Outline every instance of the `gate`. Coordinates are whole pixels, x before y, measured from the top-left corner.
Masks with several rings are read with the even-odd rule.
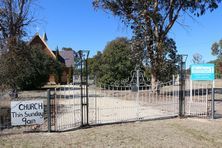
[[[134,84],[122,86],[112,85],[89,85],[88,90],[88,108],[83,109],[82,103],[87,103],[81,97],[81,92],[86,91],[86,87],[81,88],[81,85],[67,85],[62,87],[56,88],[54,93],[55,99],[54,101],[55,105],[54,111],[55,113],[55,117],[53,129],[57,131],[62,131],[82,127],[84,122],[88,125],[95,125],[126,122],[158,119],[163,118],[170,118],[179,116],[179,100],[180,92],[179,88],[180,84],[177,80],[173,79],[174,80],[164,83],[158,84],[154,91],[150,85],[143,84],[136,88]],[[207,81],[203,82],[192,82],[189,80],[186,81],[186,87],[183,93],[185,97],[184,110],[184,116],[206,118],[211,117],[213,91],[212,90],[212,83]],[[83,97],[87,98],[85,92]]]
[[[90,111],[94,111],[95,120],[94,124],[101,124],[114,123],[134,121],[145,120],[174,117],[178,116],[178,99],[179,101],[178,85],[172,81],[163,84],[159,84],[158,90],[152,91],[151,86],[143,86],[139,88],[138,92],[133,92],[132,87],[119,86],[107,85],[102,85],[99,87],[93,87],[89,89],[95,90],[95,98],[96,99],[92,100],[94,105],[90,106]]]
[[[104,84],[96,85],[83,85],[83,83],[76,85],[68,85],[61,87],[55,89],[54,94],[55,101],[54,99],[55,106],[54,110],[55,120],[54,125],[52,130],[61,131],[68,130],[80,127],[86,125],[94,125],[125,122],[135,121],[156,119],[163,118],[169,118],[178,116],[179,108],[179,83],[174,78],[170,81],[165,83],[160,83],[155,86],[155,89],[149,85],[147,85],[142,71],[137,68],[132,73],[132,77],[130,81],[125,81],[121,84],[125,85],[102,85]]]
[[[135,121],[159,119],[162,118],[168,118],[180,116],[180,117],[187,116],[202,117],[206,118],[214,114],[214,103],[213,99],[214,95],[213,85],[212,81],[192,81],[186,78],[185,69],[184,67],[185,63],[181,62],[180,71],[180,75],[175,79],[173,76],[171,81],[164,83],[158,83],[155,87],[148,84],[143,75],[144,72],[137,67],[132,73],[131,79],[108,85],[106,84],[100,84],[88,85],[87,63],[86,60],[81,60],[81,74],[80,83],[75,85],[68,85],[61,87],[55,89],[54,112],[55,119],[54,124],[54,130],[59,131],[67,130],[84,126],[93,125],[116,123]],[[83,68],[85,72],[83,75]]]
[[[185,99],[185,115],[192,117],[196,117],[207,118],[211,116],[212,112],[211,110],[212,106],[213,90],[213,85],[212,81],[195,81],[187,80],[186,84]]]
[[[73,85],[69,85],[67,86],[63,86],[55,89],[54,94],[54,99],[55,107],[54,112],[55,116],[55,121],[54,126],[52,130],[59,131],[67,130],[80,127],[81,125],[81,96],[80,87]]]

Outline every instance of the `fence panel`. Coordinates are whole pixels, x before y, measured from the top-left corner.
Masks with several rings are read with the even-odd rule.
[[[96,93],[94,94],[95,98],[91,97],[90,108],[90,111],[93,111],[94,114],[93,119],[96,121],[92,124],[101,124],[121,122],[144,120],[171,117],[178,116],[178,99],[179,95],[178,91],[179,87],[177,82],[177,84],[172,81],[170,82],[157,85],[155,90],[152,91],[151,86],[141,86],[138,92],[131,91],[131,87],[126,87],[105,85],[101,85],[101,87],[92,87],[88,90],[94,91]],[[96,103],[91,103],[91,102],[95,102]]]
[[[55,125],[52,129],[56,131],[60,131],[76,128],[81,126],[81,100],[80,87],[76,85],[68,85],[66,86],[60,86],[60,87],[55,89]]]
[[[193,116],[197,117],[206,118],[210,116],[211,110],[212,91],[213,83],[212,81],[195,81],[187,80],[186,84],[188,89],[185,90],[186,99],[185,104],[185,114],[189,116]]]
[[[215,95],[214,93],[215,99],[215,118],[222,118],[222,76],[218,74],[214,77],[216,77],[215,82],[215,92],[214,90]]]

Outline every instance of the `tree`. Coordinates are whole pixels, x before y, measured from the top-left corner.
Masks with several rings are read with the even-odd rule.
[[[151,70],[152,84],[155,84],[159,78],[158,71],[160,71],[161,65],[164,61],[164,50],[163,46],[167,39],[167,35],[175,23],[178,19],[180,15],[184,15],[186,14],[200,16],[204,14],[208,9],[212,11],[217,8],[221,0],[211,0],[213,1],[200,0],[196,1],[192,0],[152,0],[154,1],[148,0],[94,0],[93,4],[95,8],[101,8],[110,11],[115,16],[119,16],[122,21],[127,25],[131,27],[133,31],[137,38],[139,37],[144,43],[144,44],[147,49],[147,58],[149,58],[151,65]]]
[[[0,59],[0,84],[5,84],[9,86],[14,89],[28,90],[33,89],[39,88],[44,85],[48,82],[49,75],[53,73],[56,74],[60,69],[61,71],[61,66],[59,62],[51,58],[47,55],[37,46],[31,47],[26,45],[26,43],[23,43],[18,46],[16,50],[13,50],[14,54],[11,54],[12,51],[7,52],[2,55]],[[25,57],[23,56],[21,55],[25,55]]]
[[[174,75],[178,74],[178,67],[177,63],[179,62],[179,58],[177,54],[176,44],[174,40],[172,39],[166,39],[163,46],[164,53],[163,54],[163,60],[164,62],[159,65],[160,67],[159,69],[158,67],[157,75],[159,76],[158,79],[158,80],[162,82],[166,82],[172,80],[172,75]]]
[[[217,58],[215,61],[212,62],[215,63],[215,67],[216,71],[217,74],[221,75],[222,71],[222,39],[220,40],[219,41],[212,44],[211,49],[211,54],[218,57]]]
[[[55,60],[51,59],[37,47],[29,47],[25,41],[24,43],[24,38],[27,34],[26,30],[29,25],[34,21],[33,13],[30,11],[33,5],[33,0],[0,0],[0,44],[1,50],[0,61],[0,84],[6,84],[15,90],[19,88],[22,89],[28,89],[37,88],[45,84],[48,80],[49,73],[54,73],[54,69],[59,70],[59,64]]]
[[[68,68],[67,82],[68,84],[73,82],[73,67],[72,66]]]
[[[131,74],[131,71],[135,69],[136,64],[137,64],[133,58],[133,53],[130,45],[130,41],[125,38],[117,38],[107,44],[102,54],[99,51],[97,54],[93,59],[90,59],[89,66],[90,68],[91,66],[90,72],[96,76],[97,76],[97,82],[104,84],[112,84],[116,83],[120,84],[121,82],[120,83],[121,80],[129,78]]]
[[[5,60],[1,63],[1,74],[4,71],[9,74],[7,77],[3,77],[3,79],[8,79],[8,83],[10,81],[14,81],[17,77],[16,73],[18,73],[22,71],[23,70],[19,71],[20,68],[24,66],[24,62],[22,62],[22,58],[25,57],[25,52],[19,50],[23,50],[24,44],[22,40],[26,35],[26,30],[27,28],[34,20],[33,14],[31,13],[30,8],[32,7],[33,1],[34,0],[0,0],[0,40],[1,60]],[[10,86],[14,89],[16,89],[16,87],[15,82],[10,82]],[[10,76],[14,75],[15,77],[14,78],[10,77]],[[19,69],[13,69],[15,68],[19,68]]]
[[[193,62],[195,64],[199,64],[204,63],[203,59],[201,54],[197,53],[193,55],[192,63]]]
[[[159,68],[160,67],[157,72],[158,77],[158,81],[163,82],[167,82],[171,80],[172,80],[172,75],[174,75],[178,74],[178,66],[177,64],[179,60],[179,58],[177,54],[176,44],[174,40],[172,39],[167,39],[164,44],[163,49],[164,47],[163,60],[164,62],[159,64]],[[148,72],[148,76],[150,79],[151,71],[151,64],[149,60],[146,60],[146,72]]]
[[[25,30],[27,26],[29,26],[34,20],[34,18],[30,10],[31,6],[32,8],[33,0],[0,0],[0,38],[2,42],[6,43],[7,47],[4,49],[12,50],[10,46],[16,46],[21,39],[27,34]]]
[[[88,59],[89,67],[89,71],[90,77],[94,78],[92,79],[96,79],[100,77],[101,77],[101,69],[102,71],[101,67],[102,61],[101,63],[102,59],[102,52],[98,51],[96,55],[92,58],[90,58]]]
[[[218,56],[218,58],[222,56],[222,40],[221,40],[218,42],[213,43],[211,47],[211,51],[212,55],[217,56]]]

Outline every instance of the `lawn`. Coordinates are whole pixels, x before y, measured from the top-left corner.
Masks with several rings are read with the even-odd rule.
[[[174,119],[160,120],[140,122],[129,123],[123,124],[117,124],[100,126],[84,129],[80,129],[72,131],[67,132],[55,133],[28,133],[12,135],[5,135],[0,137],[0,147],[4,148],[5,147],[56,147],[196,147],[222,147],[222,119],[213,120],[189,118],[185,119],[180,119],[176,118]]]

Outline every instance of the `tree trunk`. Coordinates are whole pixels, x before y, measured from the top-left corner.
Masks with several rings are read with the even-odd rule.
[[[154,93],[157,89],[157,77],[155,73],[156,72],[151,72],[151,88]]]

